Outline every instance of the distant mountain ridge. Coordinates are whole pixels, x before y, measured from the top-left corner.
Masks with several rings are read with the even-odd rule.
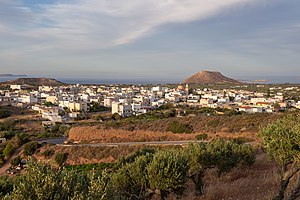
[[[7,74],[0,74],[0,77],[27,77],[27,75],[21,74],[21,75]]]
[[[2,84],[13,84],[24,85],[39,86],[43,85],[48,86],[56,86],[65,85],[65,83],[63,83],[54,79],[48,78],[19,78],[15,80],[5,81],[7,82],[2,82]]]
[[[195,84],[239,84],[242,83],[238,81],[227,77],[221,74],[220,72],[216,71],[201,71],[184,80],[184,83]]]

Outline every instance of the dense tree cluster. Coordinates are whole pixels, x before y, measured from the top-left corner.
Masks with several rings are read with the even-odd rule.
[[[62,167],[58,169],[54,169],[49,165],[32,162],[24,174],[21,175],[15,183],[13,190],[6,192],[4,199],[88,199],[149,199],[154,195],[158,195],[163,199],[167,197],[170,193],[181,195],[185,190],[187,181],[191,179],[194,183],[198,191],[198,194],[202,194],[205,186],[203,179],[207,170],[215,168],[218,175],[228,171],[240,164],[244,164],[251,165],[255,159],[253,150],[249,145],[233,142],[235,141],[224,141],[219,139],[208,143],[192,144],[185,148],[176,147],[158,150],[147,148],[137,151],[126,158],[120,159],[113,169],[98,171],[80,171],[72,170]]]

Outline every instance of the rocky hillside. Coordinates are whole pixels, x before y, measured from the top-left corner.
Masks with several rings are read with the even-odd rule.
[[[195,84],[239,84],[240,82],[236,80],[229,78],[223,75],[219,72],[213,71],[201,71],[184,80],[184,83]]]
[[[15,80],[5,81],[7,82],[2,82],[2,84],[15,84],[24,85],[39,86],[43,85],[48,86],[58,86],[63,85],[65,84],[61,82],[54,79],[46,78],[19,78]]]

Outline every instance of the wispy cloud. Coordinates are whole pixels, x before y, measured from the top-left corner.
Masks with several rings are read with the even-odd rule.
[[[30,8],[18,0],[2,0],[0,4],[1,17],[0,22],[0,32],[9,26],[9,32],[14,34],[11,36],[17,39],[24,39],[32,41],[32,44],[43,42],[44,48],[57,48],[77,50],[82,49],[102,49],[117,45],[127,44],[154,33],[157,27],[170,23],[181,23],[206,19],[232,7],[254,1],[248,0],[149,0],[130,0],[126,1],[122,0],[80,0],[68,2],[66,1],[59,1],[53,4],[43,4]]]

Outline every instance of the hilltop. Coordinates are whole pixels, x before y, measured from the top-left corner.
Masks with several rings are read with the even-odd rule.
[[[215,71],[201,71],[184,80],[184,83],[195,84],[233,84],[239,84],[240,82],[236,80],[229,78],[223,75],[219,72]]]
[[[5,81],[7,82],[2,82],[2,84],[12,84],[25,85],[38,86],[42,85],[51,86],[58,86],[63,85],[65,84],[61,82],[54,79],[48,78],[19,78],[15,80]]]

